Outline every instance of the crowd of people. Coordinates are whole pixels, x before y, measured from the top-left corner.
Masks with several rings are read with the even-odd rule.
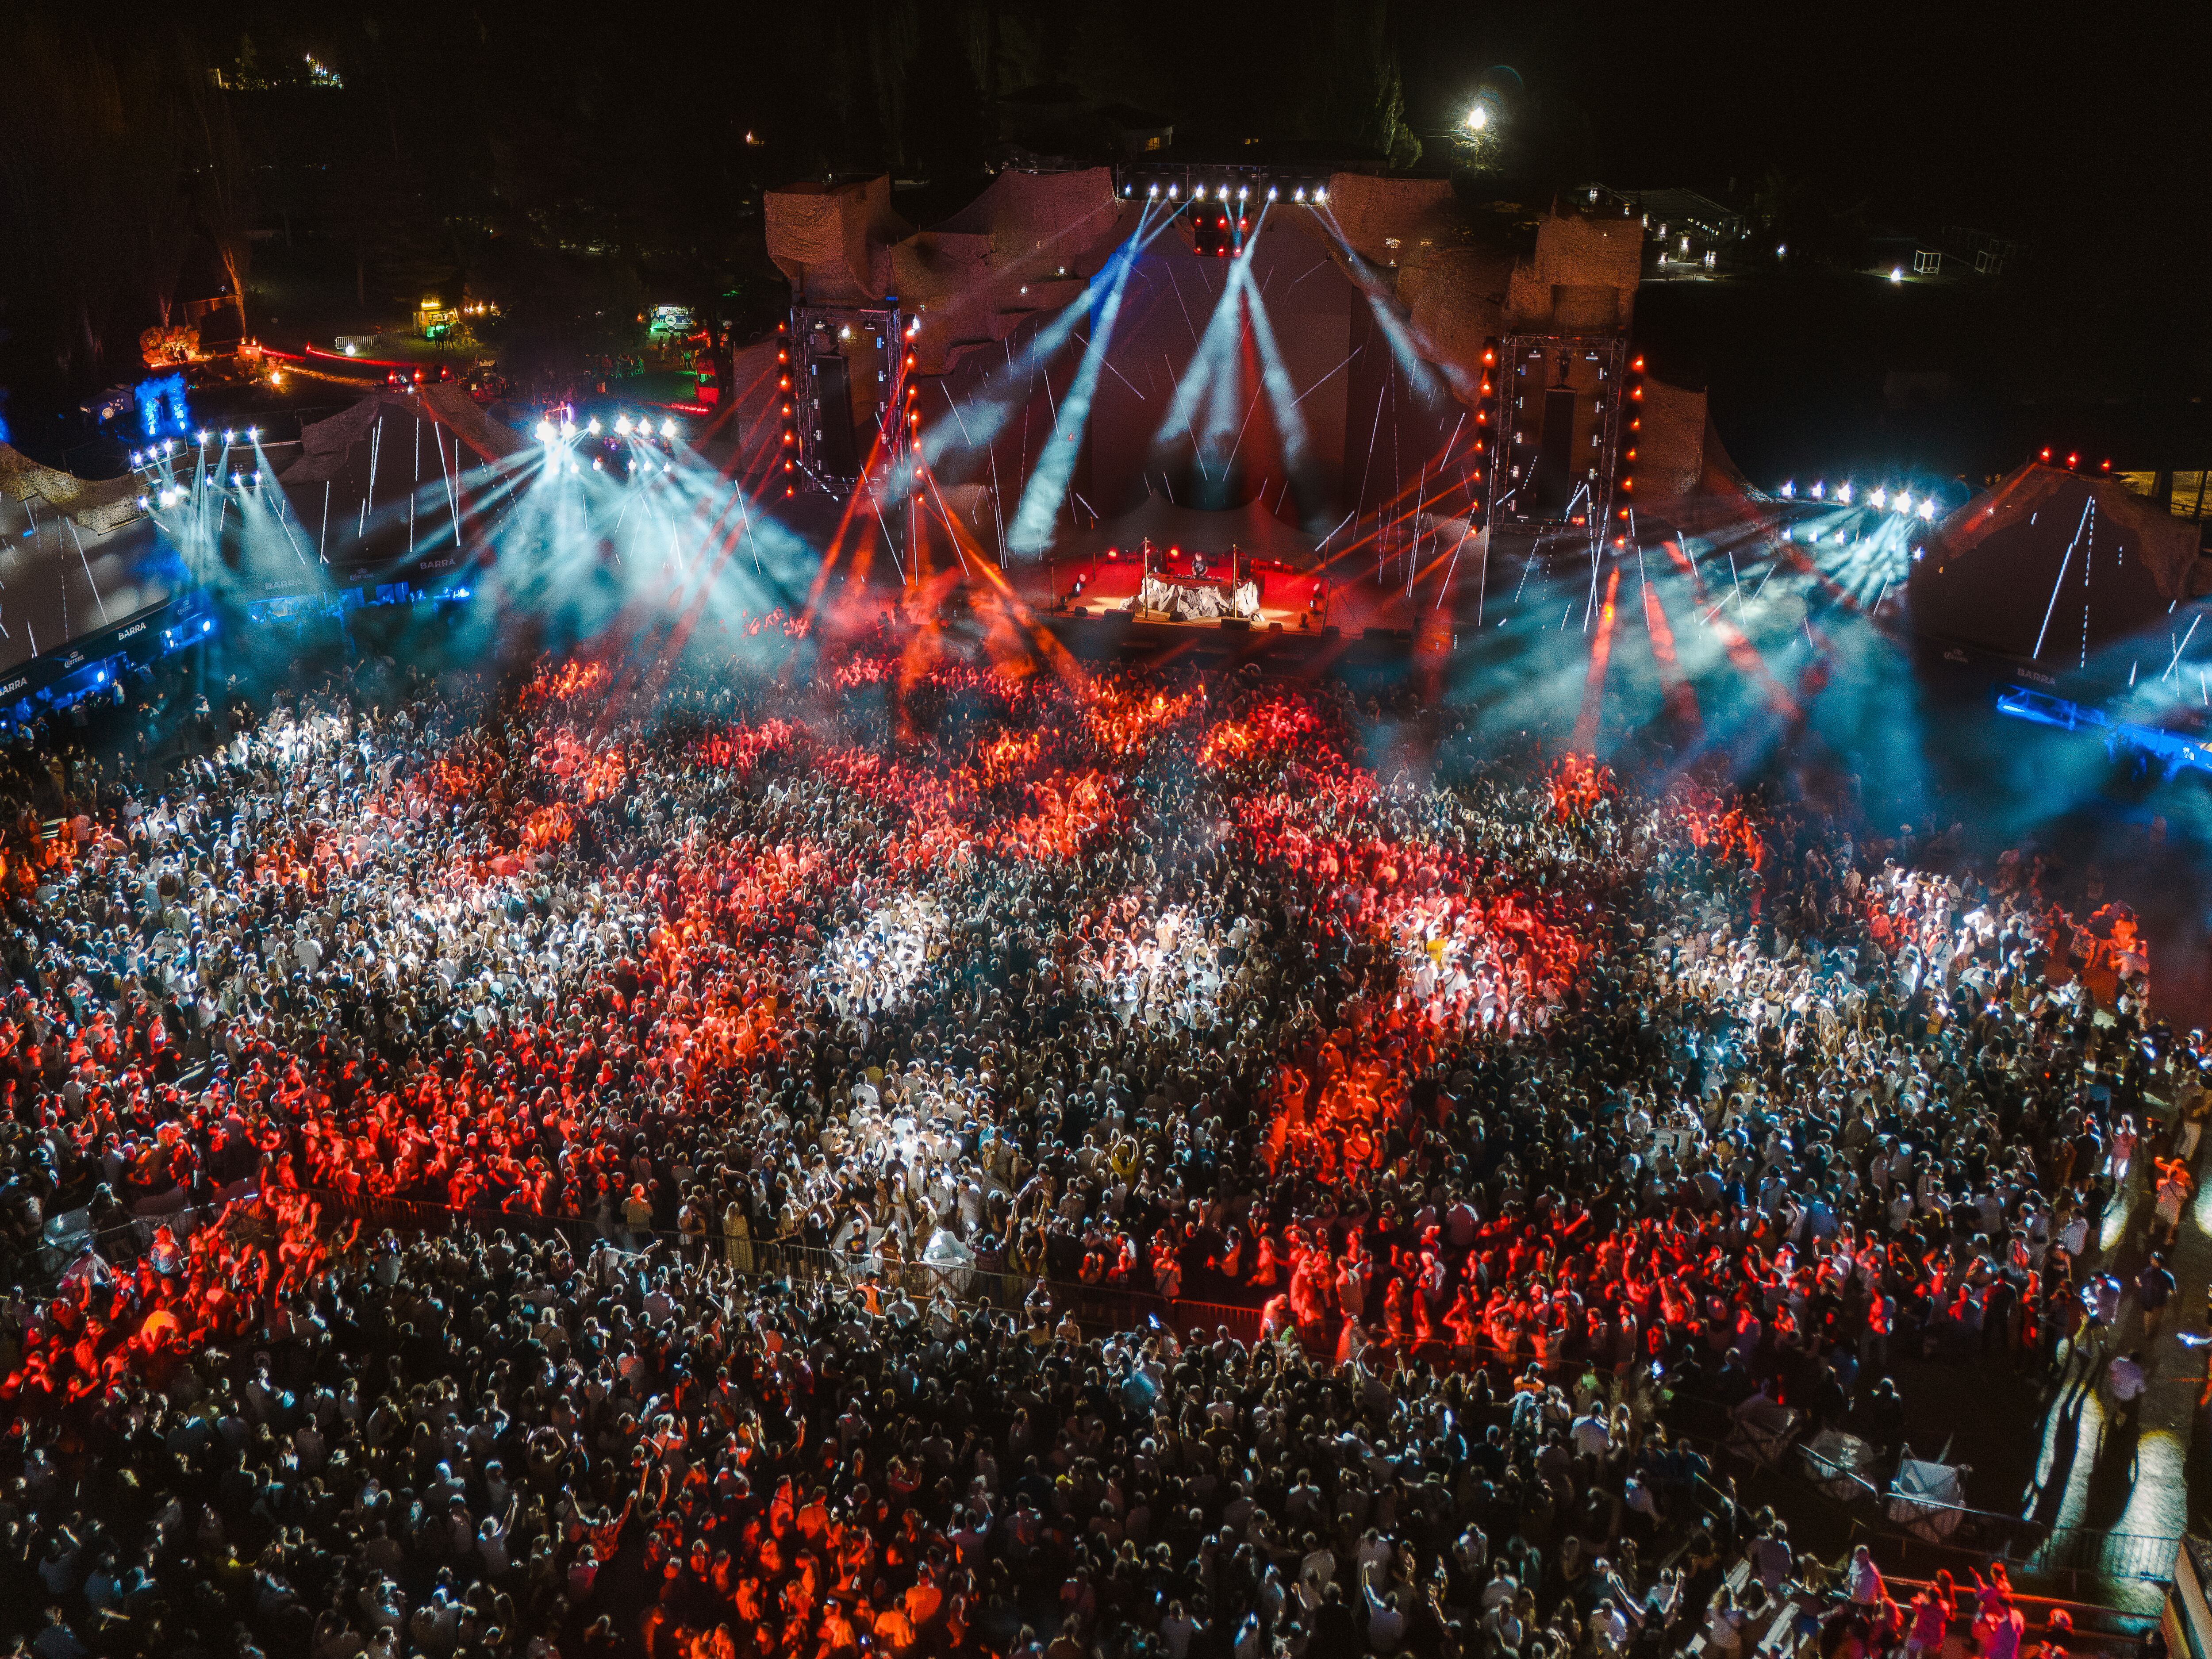
[[[994,1654],[1004,1659],[1270,1659],[1358,1651],[1448,1659],[1574,1659],[1729,1644],[1745,1608],[1809,1576],[1771,1515],[1749,1513],[1668,1401],[1772,1400],[1814,1426],[1856,1422],[1892,1454],[1904,1434],[1890,1355],[1977,1354],[2045,1366],[2095,1353],[2120,1311],[2081,1272],[2135,1182],[2185,1194],[2205,1103],[2203,1043],[2148,1017],[2144,949],[2119,906],[2074,924],[2032,858],[1978,869],[1932,831],[1875,836],[1850,811],[1684,775],[1621,779],[1578,757],[1482,750],[1453,720],[1238,674],[1006,673],[873,644],[805,677],[727,668],[668,679],[580,657],[507,687],[448,678],[383,700],[328,691],[198,714],[173,763],[136,755],[100,788],[26,759],[4,844],[10,985],[0,1018],[0,1223],[15,1289],[1,1316],[9,1606],[36,1653],[312,1654],[314,1657]]]

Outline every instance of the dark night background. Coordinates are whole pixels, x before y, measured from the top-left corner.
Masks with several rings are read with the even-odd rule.
[[[336,9],[217,0],[192,10],[44,8],[17,25],[0,136],[0,380],[15,440],[36,449],[55,414],[94,388],[139,374],[137,337],[171,306],[243,276],[250,331],[278,344],[395,316],[431,291],[494,297],[504,313],[488,340],[504,369],[556,371],[581,353],[620,348],[641,304],[689,303],[740,338],[766,325],[787,296],[761,248],[760,189],[799,177],[890,169],[907,217],[927,223],[974,192],[1024,91],[1089,107],[1133,105],[1174,120],[1176,159],[1219,159],[1281,142],[1458,176],[1464,197],[1540,205],[1573,184],[1692,187],[1742,210],[1792,258],[1729,282],[1648,286],[1638,328],[1660,374],[1709,387],[1722,434],[1749,473],[1893,457],[1960,473],[2005,465],[2035,440],[2109,448],[2122,466],[2202,466],[2209,457],[2205,83],[2212,59],[2205,8],[2100,12],[2052,6],[1470,5],[1442,1],[868,0],[834,6],[416,4],[374,0]],[[1893,294],[1864,274],[1872,239],[1960,223],[1999,234],[2023,250],[2001,278]],[[1492,164],[1469,173],[1449,134],[1478,94],[1500,112]],[[1957,392],[1933,410],[1886,407],[1881,379],[1894,369],[1948,373]],[[307,83],[309,53],[343,77],[340,90]]]

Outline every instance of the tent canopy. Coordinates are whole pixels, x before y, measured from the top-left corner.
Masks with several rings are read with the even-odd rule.
[[[2052,668],[2069,667],[2099,649],[2162,624],[2174,605],[2212,590],[2212,562],[2197,556],[2197,526],[2164,514],[2113,480],[2031,462],[1943,520],[1931,533],[1909,580],[1915,632],[2022,659],[2045,659]]]
[[[1129,512],[1087,529],[1064,532],[1054,540],[1054,556],[1063,560],[1101,557],[1109,549],[1131,551],[1147,538],[1158,545],[1202,550],[1211,555],[1224,555],[1232,545],[1255,559],[1277,562],[1303,571],[1320,563],[1314,538],[1274,516],[1255,499],[1232,509],[1208,510],[1177,505],[1156,494]]]

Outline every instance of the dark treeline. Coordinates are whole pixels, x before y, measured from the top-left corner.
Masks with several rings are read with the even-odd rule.
[[[757,327],[781,297],[761,237],[760,191],[790,179],[890,169],[915,217],[951,210],[981,181],[1014,94],[1051,87],[1079,107],[1133,105],[1174,122],[1178,155],[1231,156],[1253,142],[1295,141],[1437,171],[1482,161],[1484,193],[1532,205],[1593,176],[1622,185],[1686,185],[1731,198],[1807,252],[1847,259],[1870,231],[1971,223],[2018,240],[2032,252],[2039,310],[2063,313],[2045,349],[2173,386],[2212,371],[2197,286],[2205,232],[2179,185],[2203,173],[2189,40],[2085,37],[2078,18],[1875,5],[1840,20],[1728,2],[1686,12],[1616,0],[1533,7],[1424,0],[859,0],[821,6],[677,0],[647,9],[552,7],[505,0],[368,0],[342,8],[216,0],[193,9],[40,8],[12,34],[9,85],[0,113],[0,387],[46,400],[135,374],[137,337],[179,304],[244,283],[249,331],[283,310],[349,302],[358,317],[388,315],[433,291],[496,295],[505,311],[501,355],[605,350],[642,302],[688,303],[726,328]],[[1474,97],[1498,108],[1487,153],[1473,158],[1452,137]],[[316,84],[310,55],[343,83]]]

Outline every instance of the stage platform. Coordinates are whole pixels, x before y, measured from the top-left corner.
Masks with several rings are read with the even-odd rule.
[[[1357,636],[1370,631],[1413,638],[1425,625],[1448,628],[1452,611],[1439,571],[1424,573],[1409,595],[1401,566],[1395,563],[1378,582],[1370,560],[1363,575],[1349,560],[1304,570],[1255,565],[1251,574],[1258,590],[1258,607],[1251,617],[1176,622],[1137,605],[1143,570],[1138,559],[1047,562],[1016,567],[1006,573],[1021,601],[1039,617],[1098,620],[1121,618],[1125,625],[1178,633],[1234,633]]]

